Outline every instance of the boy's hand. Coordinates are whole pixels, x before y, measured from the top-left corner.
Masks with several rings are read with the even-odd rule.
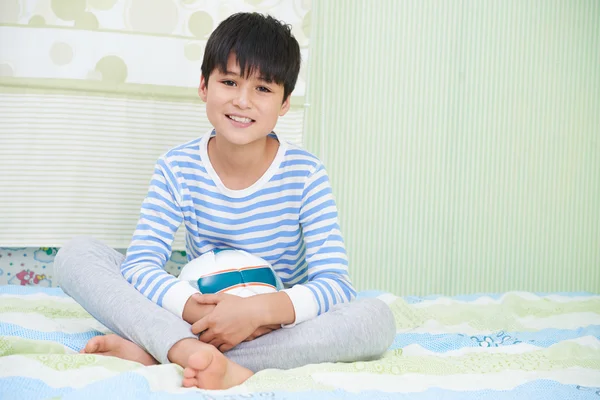
[[[194,324],[212,312],[215,308],[215,304],[204,304],[198,301],[201,297],[201,294],[193,294],[187,301],[184,307],[182,318],[190,324]]]
[[[281,325],[269,325],[265,326],[261,326],[251,334],[248,338],[244,340],[245,342],[250,341],[251,341],[266,334],[281,328]]]
[[[261,309],[255,305],[253,300],[256,296],[247,298],[243,298],[238,296],[225,294],[198,295],[198,302],[207,305],[214,305],[214,309],[211,313],[192,325],[192,331],[195,335],[201,333],[199,337],[200,341],[211,344],[222,352],[228,351],[243,341],[260,336],[271,331],[267,328],[258,330],[262,325],[259,317]]]

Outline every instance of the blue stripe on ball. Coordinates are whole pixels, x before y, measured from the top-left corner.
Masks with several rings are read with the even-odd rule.
[[[276,288],[277,284],[275,276],[273,270],[269,267],[261,267],[261,268],[242,270],[240,272],[244,283],[261,283],[270,285]]]
[[[269,285],[278,290],[278,285],[276,277],[273,270],[269,267],[261,267],[235,271],[229,271],[210,275],[198,279],[198,287],[201,293],[211,294],[219,292],[238,285],[257,283]]]
[[[198,287],[201,293],[211,294],[212,293],[217,293],[223,290],[236,285],[243,283],[241,275],[238,271],[231,271],[227,272],[219,273],[208,276],[203,277],[198,280]]]

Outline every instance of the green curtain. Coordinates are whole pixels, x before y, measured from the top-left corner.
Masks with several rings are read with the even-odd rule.
[[[314,3],[306,135],[306,145],[324,160],[332,179],[349,252],[352,277],[360,289],[376,288],[402,294],[497,292],[509,290],[554,291],[600,291],[600,3],[596,0],[413,1],[409,0],[358,1],[328,0]]]

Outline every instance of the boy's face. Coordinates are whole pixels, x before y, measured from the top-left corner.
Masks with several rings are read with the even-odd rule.
[[[228,59],[227,72],[222,72],[217,68],[210,74],[208,84],[202,76],[198,92],[201,98],[206,104],[207,117],[219,136],[236,145],[245,145],[267,136],[274,128],[279,117],[285,115],[291,105],[289,97],[283,101],[284,86],[273,82],[269,83],[261,79],[259,71],[255,71],[252,75],[247,78],[240,76],[240,69],[237,63],[235,55],[231,54]]]

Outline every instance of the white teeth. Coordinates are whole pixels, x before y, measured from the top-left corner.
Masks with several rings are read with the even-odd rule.
[[[235,116],[233,115],[229,115],[229,118],[235,121],[242,123],[248,123],[252,121],[252,119],[248,118]]]

